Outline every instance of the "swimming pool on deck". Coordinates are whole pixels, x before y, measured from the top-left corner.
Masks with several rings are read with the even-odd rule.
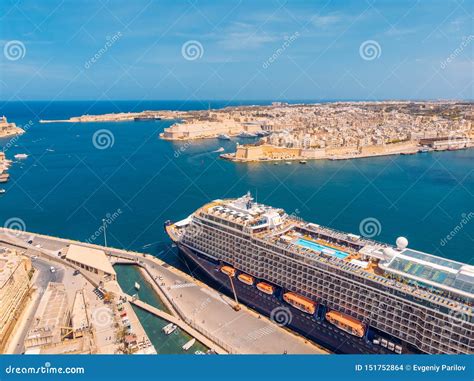
[[[317,243],[316,242],[301,238],[300,238],[294,242],[294,244],[313,250],[314,250],[325,253],[325,254],[332,255],[340,259],[344,259],[349,256],[349,254],[345,252],[335,249],[334,248]]]

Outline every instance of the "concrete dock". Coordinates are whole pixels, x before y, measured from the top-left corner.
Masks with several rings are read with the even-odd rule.
[[[0,242],[9,243],[22,248],[35,248],[39,244],[43,253],[55,253],[71,244],[75,244],[104,250],[113,264],[124,264],[140,266],[145,279],[153,288],[168,308],[170,315],[130,296],[124,294],[128,301],[155,315],[172,322],[204,344],[219,353],[270,354],[324,354],[328,351],[277,325],[265,317],[244,306],[238,311],[233,310],[234,301],[185,273],[168,265],[152,255],[134,252],[41,235],[33,233],[21,232],[14,236],[6,229],[0,228]],[[33,236],[33,244],[27,243]],[[61,260],[55,255],[54,260]]]

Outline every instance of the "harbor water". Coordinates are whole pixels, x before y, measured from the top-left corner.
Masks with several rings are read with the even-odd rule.
[[[309,161],[305,166],[295,162],[290,165],[267,163],[238,164],[219,159],[220,147],[226,152],[234,151],[237,140],[224,141],[215,139],[176,143],[160,140],[159,133],[173,121],[102,123],[64,123],[40,124],[38,119],[62,119],[84,114],[157,109],[204,109],[231,105],[224,102],[125,102],[0,102],[0,113],[19,126],[25,126],[27,133],[19,137],[0,140],[0,144],[10,160],[18,153],[27,153],[28,159],[15,161],[10,170],[11,180],[1,186],[7,190],[0,198],[0,222],[3,226],[13,219],[19,219],[29,231],[103,244],[102,219],[107,219],[108,245],[152,254],[175,266],[183,266],[163,231],[163,221],[183,219],[206,202],[217,198],[236,197],[250,190],[258,201],[283,208],[289,213],[312,222],[393,244],[398,236],[407,236],[410,247],[463,262],[473,263],[474,211],[474,173],[472,169],[474,150],[428,153],[406,156],[394,156],[338,161]],[[94,144],[94,135],[104,129],[110,138],[107,149]]]
[[[179,328],[169,335],[166,335],[162,330],[169,322],[156,316],[138,307],[133,305],[133,308],[138,317],[150,340],[154,346],[158,354],[193,354],[197,351],[205,352],[209,349],[197,340],[187,352],[181,348],[193,338]],[[137,294],[139,299],[161,310],[168,312],[168,310],[151,286],[144,278],[137,266],[127,265],[114,265],[116,272],[118,281],[123,291],[131,295]],[[136,281],[140,286],[139,290],[134,289]]]

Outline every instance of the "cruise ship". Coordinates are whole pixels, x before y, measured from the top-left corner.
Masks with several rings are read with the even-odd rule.
[[[439,257],[409,248],[407,238],[400,237],[393,246],[305,221],[288,214],[282,209],[256,203],[249,193],[239,198],[215,200],[203,206],[186,218],[176,223],[166,221],[165,229],[184,257],[209,284],[251,308],[335,353],[360,354],[385,353],[474,354],[474,321],[473,316],[474,266]]]

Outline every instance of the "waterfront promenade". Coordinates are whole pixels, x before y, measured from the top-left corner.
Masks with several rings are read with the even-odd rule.
[[[268,319],[243,306],[240,311],[235,311],[232,307],[234,302],[203,283],[172,267],[157,258],[150,255],[112,248],[107,248],[95,245],[64,239],[24,232],[15,232],[19,235],[13,235],[11,231],[1,228],[0,233],[0,242],[5,242],[26,249],[36,249],[44,256],[53,261],[61,261],[60,257],[51,255],[71,244],[77,244],[106,251],[112,263],[133,264],[139,266],[145,274],[144,279],[149,282],[171,312],[173,318],[161,316],[167,320],[172,321],[204,344],[220,353],[278,354],[285,353],[318,354],[327,353],[327,351],[277,325]],[[138,301],[133,301],[133,297],[126,296],[127,300],[148,311],[158,316],[163,313],[158,313],[150,306]],[[26,242],[33,239],[32,246]],[[36,245],[40,245],[41,249],[37,249]]]

